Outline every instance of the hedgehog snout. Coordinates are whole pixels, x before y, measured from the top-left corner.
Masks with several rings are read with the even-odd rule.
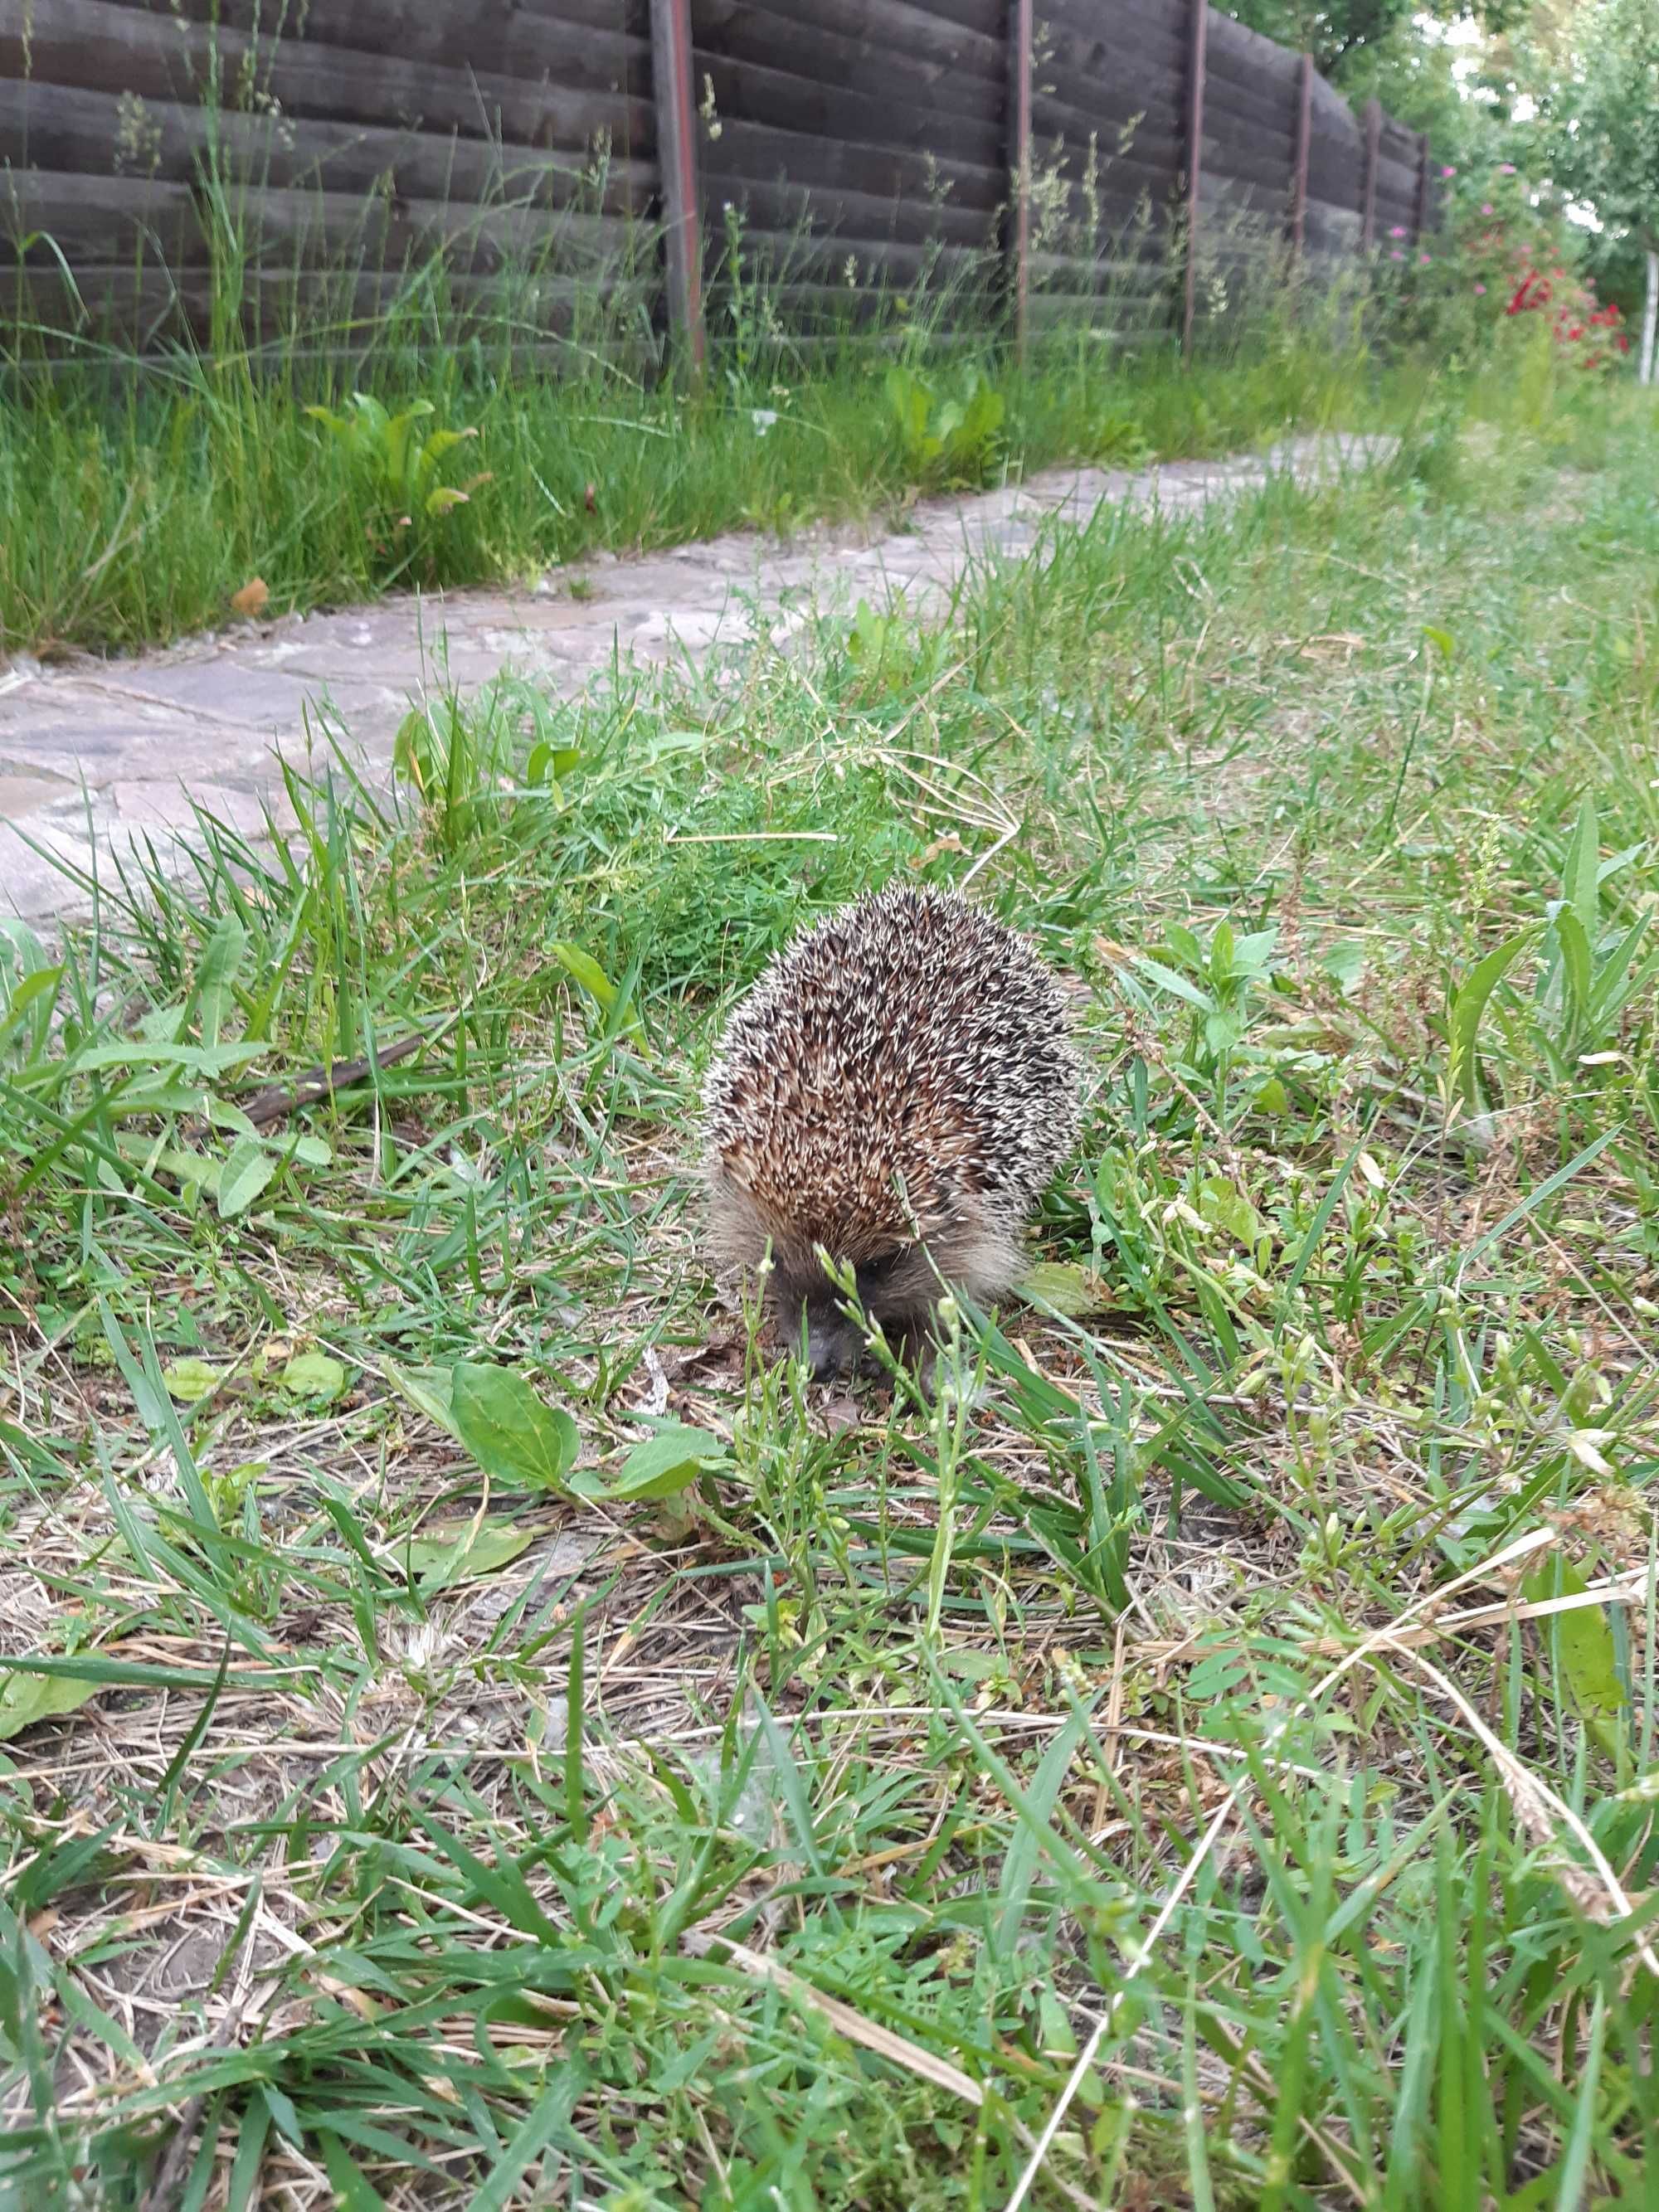
[[[847,1295],[825,1270],[818,1251],[792,1249],[787,1242],[775,1249],[767,1297],[781,1340],[794,1349],[805,1345],[805,1362],[814,1379],[857,1373],[868,1365],[866,1328],[880,1324],[890,1337],[902,1336],[915,1326],[929,1300],[919,1296],[906,1264],[909,1247],[857,1265],[854,1269],[856,1306],[866,1317],[865,1326],[843,1310]],[[936,1293],[937,1285],[929,1274],[929,1287]]]
[[[806,1364],[812,1381],[823,1381],[857,1372],[864,1363],[866,1348],[863,1335],[858,1327],[832,1305],[815,1301],[805,1308]]]

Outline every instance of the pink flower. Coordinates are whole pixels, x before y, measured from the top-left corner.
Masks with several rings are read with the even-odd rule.
[[[1498,173],[1504,175],[1513,175],[1517,173],[1516,165],[1505,163],[1499,166]]]
[[[1443,178],[1449,178],[1454,176],[1458,173],[1455,165],[1443,165],[1441,172]]]
[[[1405,254],[1399,249],[1395,249],[1391,252],[1389,258],[1392,261],[1400,262],[1404,261]]]
[[[1419,264],[1425,264],[1431,262],[1431,257],[1428,252],[1420,252],[1418,258]]]
[[[1478,283],[1474,285],[1473,289],[1476,295],[1484,295],[1487,289],[1484,283]]]
[[[1389,234],[1395,239],[1404,238],[1407,234],[1406,227],[1399,225],[1392,226]]]
[[[1491,203],[1483,204],[1480,212],[1484,215],[1490,216],[1494,213],[1494,208]]]

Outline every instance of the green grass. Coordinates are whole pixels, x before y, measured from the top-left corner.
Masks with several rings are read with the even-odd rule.
[[[0,1432],[6,1874],[0,1928],[6,2203],[137,2206],[165,2157],[168,2205],[1006,2206],[1051,2205],[1533,2209],[1645,2201],[1656,2142],[1654,1475],[1659,1471],[1659,1079],[1655,1060],[1659,425],[1627,395],[1566,392],[1510,368],[1469,392],[1431,393],[1396,468],[1314,497],[1284,488],[1179,526],[1112,512],[966,580],[948,620],[854,649],[836,616],[792,659],[757,651],[697,677],[630,672],[575,707],[514,690],[434,716],[416,796],[295,786],[301,830],[257,851],[204,819],[188,885],[112,881],[60,964],[15,938],[0,1040]],[[696,1084],[724,1009],[774,945],[823,904],[895,872],[956,881],[1013,828],[973,884],[1085,987],[1087,1125],[1039,1224],[1048,1304],[966,1321],[945,1395],[815,1393],[711,1297],[689,1203]],[[303,1112],[257,1124],[238,1110],[260,1086],[420,1032],[427,1045]]]
[[[1216,341],[1205,362],[1183,372],[1166,334],[1129,359],[1084,337],[1049,338],[1019,368],[981,311],[948,285],[893,299],[861,334],[833,322],[813,345],[785,337],[762,275],[738,298],[719,292],[714,359],[700,390],[666,375],[621,306],[623,276],[582,278],[592,326],[552,362],[525,351],[526,325],[507,309],[470,337],[457,335],[441,270],[410,272],[386,313],[368,328],[299,309],[253,352],[226,308],[217,345],[173,349],[142,365],[94,325],[49,373],[43,336],[18,305],[0,328],[0,651],[130,648],[233,621],[236,597],[258,579],[267,614],[358,600],[386,590],[526,579],[594,549],[643,550],[744,527],[790,532],[819,519],[894,515],[921,491],[994,481],[1060,459],[1121,463],[1232,451],[1282,433],[1408,412],[1410,390],[1369,370],[1339,309],[1260,346],[1261,318]],[[896,355],[912,363],[940,403],[977,374],[1003,404],[998,431],[962,459],[907,440],[884,380]],[[312,410],[340,410],[360,387],[391,412],[429,407],[422,429],[463,433],[412,499],[380,443],[349,447]],[[984,331],[979,347],[941,347],[941,327]],[[318,329],[334,329],[341,352],[332,368],[318,363]],[[234,257],[217,289],[240,293],[241,264]]]

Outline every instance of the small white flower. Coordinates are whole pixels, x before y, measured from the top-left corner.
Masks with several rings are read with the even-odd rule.
[[[1605,1456],[1602,1447],[1616,1442],[1616,1432],[1602,1429],[1586,1429],[1571,1431],[1565,1438],[1566,1447],[1571,1455],[1590,1472],[1601,1476],[1611,1476],[1613,1471]]]
[[[765,436],[779,420],[777,410],[768,408],[756,408],[750,410],[750,418],[756,434],[762,437]]]

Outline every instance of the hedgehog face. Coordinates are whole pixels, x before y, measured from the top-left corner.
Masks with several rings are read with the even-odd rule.
[[[781,1258],[775,1253],[768,1289],[769,1304],[781,1336],[793,1348],[805,1331],[806,1364],[814,1380],[857,1373],[870,1365],[865,1330],[842,1310],[844,1294],[826,1273],[816,1253],[792,1253],[787,1249]],[[926,1324],[941,1286],[924,1249],[909,1243],[855,1268],[857,1302],[870,1323],[878,1323],[890,1340],[912,1340]]]
[[[805,1333],[807,1363],[815,1379],[860,1371],[871,1364],[863,1329],[842,1311],[845,1295],[825,1271],[817,1237],[767,1219],[744,1190],[723,1174],[710,1177],[708,1192],[709,1237],[724,1261],[752,1284],[763,1284],[769,1315],[783,1345],[799,1350]],[[868,1322],[878,1324],[894,1348],[914,1357],[930,1328],[938,1301],[946,1288],[964,1292],[979,1304],[994,1304],[1017,1279],[1023,1262],[1018,1240],[969,1195],[959,1194],[949,1213],[923,1242],[913,1237],[893,1239],[872,1252],[870,1241],[853,1263],[858,1304]]]

